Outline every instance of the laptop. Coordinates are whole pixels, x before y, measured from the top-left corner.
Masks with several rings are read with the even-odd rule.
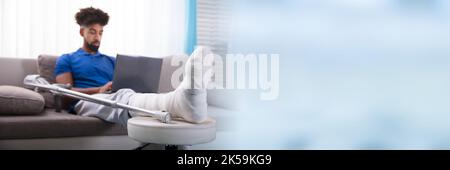
[[[116,92],[121,89],[128,88],[140,93],[156,93],[158,92],[163,59],[161,58],[156,58],[140,56],[131,56],[118,54],[116,58],[116,64],[114,74],[112,87],[111,91]]]

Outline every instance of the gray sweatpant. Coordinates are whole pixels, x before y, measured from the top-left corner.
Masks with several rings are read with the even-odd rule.
[[[131,117],[130,113],[126,110],[118,108],[114,108],[107,106],[86,101],[80,100],[75,106],[75,111],[78,115],[96,117],[112,123],[118,123],[127,128],[127,120]],[[130,98],[135,92],[130,89],[119,89],[116,93],[108,94],[94,94],[93,96],[110,100],[116,101],[120,103],[128,104]]]

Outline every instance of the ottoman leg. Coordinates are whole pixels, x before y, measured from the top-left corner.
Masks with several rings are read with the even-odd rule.
[[[138,147],[133,150],[142,150],[150,144],[148,143],[143,143]]]
[[[165,148],[163,149],[168,150],[188,150],[188,146],[184,145],[165,145]]]

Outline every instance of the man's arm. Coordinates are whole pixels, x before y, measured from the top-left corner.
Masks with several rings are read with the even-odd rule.
[[[99,87],[85,88],[71,88],[71,90],[87,94],[91,94],[102,93],[110,89],[111,89],[112,84],[113,83],[109,82],[103,86]],[[73,85],[73,81],[72,74],[69,72],[65,72],[67,73],[58,74],[60,75],[56,76],[56,83],[65,84],[69,84]]]

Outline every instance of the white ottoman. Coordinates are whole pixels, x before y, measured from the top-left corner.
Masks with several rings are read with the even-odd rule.
[[[150,117],[135,117],[128,120],[127,126],[128,132],[128,136],[140,142],[145,143],[157,144],[170,145],[178,145],[182,146],[200,144],[209,142],[214,140],[216,136],[216,122],[213,118],[208,118],[205,122],[198,124],[194,124],[183,121],[179,119],[174,119],[168,124],[160,122],[158,119]]]

